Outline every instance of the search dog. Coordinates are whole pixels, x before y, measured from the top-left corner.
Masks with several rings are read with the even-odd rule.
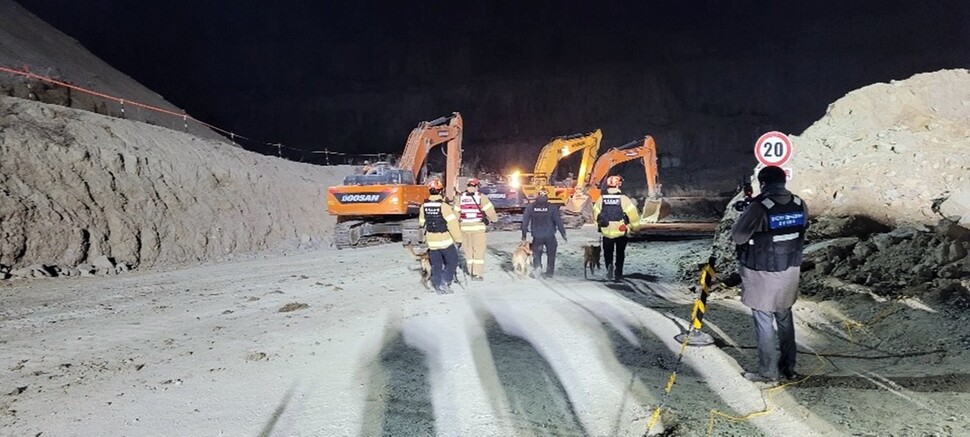
[[[425,289],[430,289],[429,284],[431,277],[431,270],[432,272],[430,257],[430,250],[425,250],[424,252],[420,253],[415,252],[412,244],[408,244],[405,246],[410,253],[420,264],[421,282]]]
[[[522,241],[512,254],[512,263],[514,272],[521,278],[526,278],[532,275],[532,262],[531,258],[532,254],[531,243],[528,241]]]
[[[594,275],[596,267],[602,269],[600,260],[601,258],[601,246],[599,245],[588,244],[583,246],[584,254],[584,278],[588,278],[587,271],[588,269],[589,275]]]

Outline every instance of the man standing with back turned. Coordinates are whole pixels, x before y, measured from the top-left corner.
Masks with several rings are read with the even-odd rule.
[[[742,303],[752,309],[758,344],[759,368],[756,372],[745,372],[744,377],[755,382],[772,382],[784,379],[793,380],[800,378],[795,369],[797,352],[792,307],[797,297],[808,212],[804,202],[785,188],[786,174],[779,166],[767,166],[758,173],[760,192],[745,209],[731,230],[731,238],[737,246],[742,282]]]
[[[419,215],[419,224],[425,229],[425,239],[428,247],[432,269],[431,276],[432,285],[438,294],[453,294],[450,285],[454,279],[459,259],[456,245],[460,245],[462,241],[458,220],[452,208],[445,200],[441,194],[444,188],[440,180],[432,180],[428,183],[429,197],[422,205]]]
[[[467,268],[472,280],[481,281],[483,277],[486,248],[486,228],[489,223],[498,219],[495,209],[489,198],[478,193],[480,185],[479,179],[472,178],[467,181],[467,189],[458,198],[458,203],[460,226],[464,241],[463,248],[467,264]]]
[[[565,229],[561,217],[559,207],[548,202],[548,189],[542,186],[539,190],[535,201],[527,206],[524,212],[521,228],[522,240],[526,240],[527,231],[531,229],[533,238],[532,243],[534,276],[538,277],[543,251],[548,253],[545,273],[541,274],[543,278],[550,278],[554,276],[558,243],[555,234],[557,229],[565,241],[567,241]]]
[[[608,280],[622,281],[625,258],[625,251],[628,240],[628,234],[639,226],[640,216],[635,205],[631,199],[620,191],[623,179],[619,174],[607,177],[607,190],[593,206],[593,216],[597,224],[597,228],[602,235],[603,252],[606,262],[606,274]],[[614,251],[616,261],[614,266]]]

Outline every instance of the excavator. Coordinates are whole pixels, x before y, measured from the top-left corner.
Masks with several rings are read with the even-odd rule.
[[[602,137],[601,129],[590,132],[555,137],[541,149],[533,173],[520,174],[519,177],[530,177],[529,182],[521,185],[522,190],[527,199],[531,200],[535,198],[540,188],[546,187],[549,192],[549,201],[553,203],[564,204],[577,188],[582,186],[592,163],[596,158]],[[579,172],[576,178],[575,187],[570,183],[563,185],[552,184],[550,178],[558,165],[559,161],[577,151],[583,151]]]
[[[647,196],[644,200],[639,226],[632,235],[641,238],[685,238],[708,237],[713,233],[724,211],[714,211],[710,207],[724,199],[705,197],[671,197],[662,195],[658,172],[656,143],[653,138],[648,135],[642,138],[609,150],[597,159],[583,188],[577,190],[564,207],[563,211],[572,215],[578,214],[588,221],[592,221],[592,206],[601,196],[605,179],[613,168],[624,163],[640,159],[644,166],[647,188]],[[678,218],[669,218],[672,211],[677,211]]]
[[[508,181],[501,184],[492,184],[485,193],[492,201],[500,215],[499,223],[494,224],[496,229],[515,229],[521,221],[520,214],[528,202],[535,199],[540,188],[547,187],[550,203],[564,204],[583,183],[587,176],[590,166],[596,158],[603,134],[599,128],[590,132],[554,137],[541,149],[532,174],[516,172],[508,176]],[[575,182],[567,180],[562,183],[553,183],[550,178],[561,160],[578,151],[583,151],[579,172]],[[572,223],[567,220],[567,226],[576,227],[582,223]],[[522,182],[527,178],[527,183]]]
[[[400,236],[404,243],[420,244],[422,235],[417,219],[420,206],[429,195],[425,183],[428,178],[426,163],[430,151],[437,146],[445,144],[446,166],[444,178],[446,196],[452,196],[456,191],[461,162],[463,123],[461,115],[456,112],[451,115],[419,123],[409,136],[397,166],[387,162],[379,162],[369,166],[363,173],[345,177],[342,185],[328,188],[327,199],[328,213],[338,218],[333,241],[337,248],[359,247],[387,241]]]
[[[601,196],[602,184],[612,168],[618,165],[641,158],[644,167],[648,191],[641,216],[641,223],[655,223],[669,214],[670,206],[662,197],[658,174],[656,145],[654,139],[648,135],[642,138],[609,150],[599,157],[594,164],[588,178],[577,188],[575,192],[567,201],[563,210],[568,213],[586,215],[591,213],[590,205],[598,200]]]

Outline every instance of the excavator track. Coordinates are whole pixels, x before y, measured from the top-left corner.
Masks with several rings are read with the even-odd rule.
[[[364,220],[348,220],[338,223],[335,228],[333,240],[334,244],[338,249],[367,247],[385,244],[401,239],[404,244],[417,244],[422,242],[422,234],[415,218],[398,222],[383,222],[377,223]]]
[[[360,227],[364,222],[361,220],[349,220],[338,223],[335,227],[333,241],[338,250],[357,246],[360,240]]]

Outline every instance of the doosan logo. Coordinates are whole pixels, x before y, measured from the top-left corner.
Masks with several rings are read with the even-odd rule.
[[[376,203],[381,201],[383,196],[382,193],[367,193],[365,194],[342,194],[339,198],[340,203]]]

